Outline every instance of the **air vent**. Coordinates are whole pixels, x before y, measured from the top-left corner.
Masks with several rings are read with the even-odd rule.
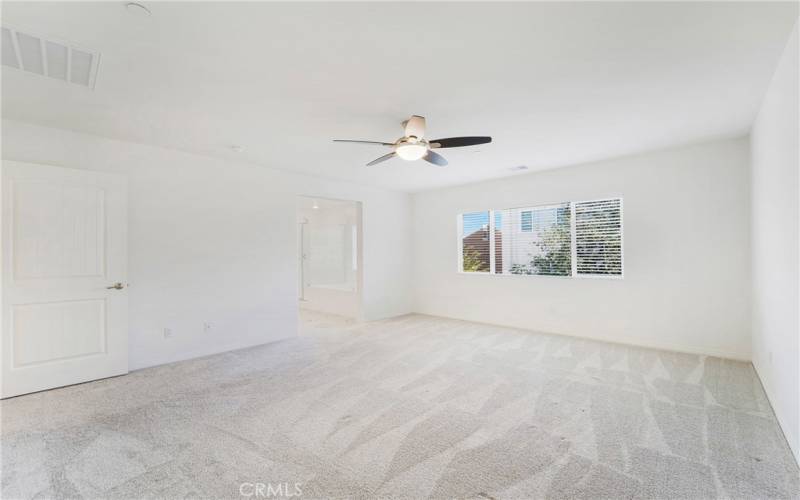
[[[99,53],[75,47],[74,45],[30,34],[2,26],[2,65],[13,68],[65,81],[93,89],[95,82],[99,60]]]

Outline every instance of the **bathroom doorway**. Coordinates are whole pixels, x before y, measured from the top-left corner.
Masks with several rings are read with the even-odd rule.
[[[362,210],[360,202],[316,197],[299,196],[297,203],[298,249],[298,298],[301,327],[320,327],[352,324],[360,320],[362,313]]]

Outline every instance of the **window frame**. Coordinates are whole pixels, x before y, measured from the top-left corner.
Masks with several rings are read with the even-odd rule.
[[[624,200],[622,194],[597,198],[574,200],[559,202],[546,203],[539,205],[528,205],[495,209],[460,210],[456,215],[457,223],[457,273],[465,275],[485,275],[503,277],[528,278],[533,277],[551,279],[579,279],[622,280],[625,276],[625,247]],[[568,276],[536,274],[524,274],[496,273],[495,244],[495,212],[505,210],[512,210],[543,209],[551,207],[556,207],[568,202],[570,214],[570,240],[571,270]],[[575,204],[601,201],[618,200],[620,213],[620,251],[621,273],[617,275],[593,274],[577,274],[577,238],[575,210]],[[463,271],[463,214],[488,211],[489,221],[490,270],[486,272]]]
[[[475,210],[465,210],[460,212],[456,215],[457,221],[457,235],[456,233],[458,255],[457,262],[459,272],[463,274],[474,275],[490,275],[494,273],[495,266],[494,261],[494,244],[492,243],[494,235],[494,222],[492,218],[494,211],[491,209],[477,209]],[[489,238],[490,260],[490,271],[463,271],[463,216],[467,214],[486,212],[489,217]]]

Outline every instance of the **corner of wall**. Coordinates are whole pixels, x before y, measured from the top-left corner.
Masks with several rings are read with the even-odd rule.
[[[799,72],[800,44],[797,21],[760,105],[751,132],[750,140],[751,218],[751,270],[752,274],[751,321],[751,341],[753,356],[753,366],[796,460],[800,465],[800,222],[800,176],[797,171],[800,160],[800,95]]]

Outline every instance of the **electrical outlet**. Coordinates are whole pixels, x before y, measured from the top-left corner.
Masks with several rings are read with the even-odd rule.
[[[164,328],[163,331],[163,336],[165,339],[170,338],[173,336],[173,330],[170,328]]]

